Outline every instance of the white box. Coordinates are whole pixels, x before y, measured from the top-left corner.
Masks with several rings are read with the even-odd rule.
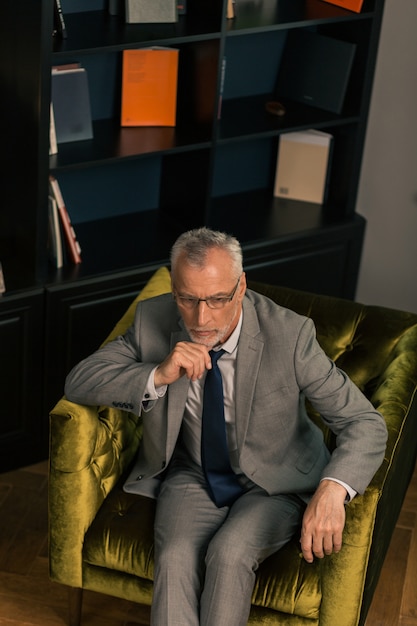
[[[126,0],[125,9],[127,23],[172,23],[177,22],[178,18],[177,7],[177,0]]]

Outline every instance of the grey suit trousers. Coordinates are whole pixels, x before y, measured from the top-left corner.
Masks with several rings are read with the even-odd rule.
[[[265,491],[251,483],[247,485],[248,489],[231,507],[217,508],[209,497],[201,468],[188,459],[183,453],[177,453],[163,482],[157,504],[155,527],[155,577],[151,619],[151,626],[245,626],[248,620],[256,570],[261,562],[288,542],[300,526],[305,505],[298,496],[288,495],[269,496]]]

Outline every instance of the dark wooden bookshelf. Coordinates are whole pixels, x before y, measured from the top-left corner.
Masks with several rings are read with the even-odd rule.
[[[125,24],[122,16],[109,16],[105,0],[62,0],[68,38],[53,35],[53,0],[4,0],[0,4],[0,69],[2,78],[4,114],[0,118],[2,134],[2,207],[0,213],[0,254],[7,290],[0,300],[0,342],[10,350],[1,363],[10,363],[11,375],[20,382],[16,400],[2,412],[1,450],[8,449],[7,464],[19,463],[19,449],[24,450],[25,462],[34,462],[47,452],[48,411],[60,395],[68,368],[103,339],[103,328],[111,326],[158,266],[168,263],[171,243],[185,229],[206,225],[234,233],[242,242],[248,278],[354,299],[366,222],[356,211],[356,199],[384,0],[365,0],[361,13],[350,12],[320,0],[237,0],[237,17],[226,20],[226,0],[187,0],[187,13],[174,24]],[[337,114],[292,101],[277,91],[277,78],[289,31],[304,29],[355,44],[356,51],[342,112]],[[168,46],[180,49],[176,127],[172,128],[120,128],[122,50],[146,46]],[[272,196],[280,134],[310,128],[326,131],[334,136],[328,195],[324,206],[279,201]],[[58,155],[49,156],[49,113],[52,66],[79,61],[88,73],[94,139],[58,145]],[[48,175],[56,176],[82,248],[82,264],[55,269],[48,260]],[[271,116],[265,109],[267,101],[280,99],[287,109],[284,117]],[[35,365],[39,380],[34,384],[29,371]],[[9,390],[1,382],[0,388],[5,396]]]

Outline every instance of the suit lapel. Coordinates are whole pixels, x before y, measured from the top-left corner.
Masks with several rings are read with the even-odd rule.
[[[246,297],[244,301],[242,329],[239,340],[236,367],[236,433],[238,449],[241,450],[246,437],[252,406],[254,393],[258,376],[264,345],[256,313],[252,304]]]

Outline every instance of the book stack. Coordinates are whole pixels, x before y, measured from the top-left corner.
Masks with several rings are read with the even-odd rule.
[[[77,264],[81,263],[81,248],[78,241],[67,209],[62,194],[58,181],[54,176],[50,175],[49,180],[49,186],[50,192],[48,200],[49,202],[49,241],[50,257],[54,267],[61,268],[67,260],[72,263]]]

